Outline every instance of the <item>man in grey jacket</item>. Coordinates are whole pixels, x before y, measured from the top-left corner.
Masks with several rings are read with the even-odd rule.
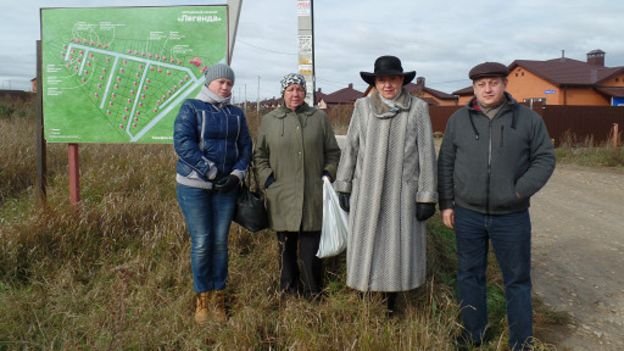
[[[491,240],[504,279],[509,329],[509,344],[512,350],[521,350],[530,347],[532,332],[531,284],[530,271],[531,241],[531,226],[528,209],[531,196],[544,186],[554,170],[555,162],[553,146],[542,118],[535,112],[519,104],[506,91],[508,68],[500,63],[486,62],[473,67],[469,73],[475,96],[468,105],[455,112],[448,121],[438,161],[439,204],[444,225],[455,230],[457,243],[458,263],[457,281],[462,320],[465,330],[458,340],[458,345],[467,347],[480,345],[484,340],[487,323],[486,276],[488,241]]]

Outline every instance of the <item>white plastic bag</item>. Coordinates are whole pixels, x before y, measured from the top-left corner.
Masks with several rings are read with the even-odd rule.
[[[347,246],[347,238],[349,230],[348,221],[348,215],[340,206],[338,196],[327,177],[323,177],[323,216],[322,231],[320,241],[319,249],[316,256],[320,258],[325,258],[335,256],[339,254],[345,250]]]

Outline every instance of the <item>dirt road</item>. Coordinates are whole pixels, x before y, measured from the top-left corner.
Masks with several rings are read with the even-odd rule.
[[[547,333],[548,339],[555,342],[559,350],[624,350],[624,172],[599,169],[582,168],[577,166],[559,165],[550,181],[532,200],[531,213],[533,225],[533,281],[535,293],[551,308],[569,313],[572,321],[565,329]]]

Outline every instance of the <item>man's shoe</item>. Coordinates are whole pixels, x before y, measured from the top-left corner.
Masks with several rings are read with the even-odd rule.
[[[467,335],[462,334],[455,338],[455,349],[458,351],[469,351],[476,347],[480,347],[481,346],[481,342],[476,342],[472,341],[471,337]]]

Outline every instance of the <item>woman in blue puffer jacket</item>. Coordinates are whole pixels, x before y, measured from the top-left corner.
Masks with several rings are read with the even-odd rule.
[[[225,321],[227,317],[225,309],[225,290],[228,268],[228,235],[230,224],[234,215],[237,195],[250,161],[252,145],[248,130],[246,119],[242,110],[230,104],[231,93],[235,78],[234,73],[227,64],[215,64],[205,71],[205,84],[196,98],[186,100],[180,110],[174,124],[174,146],[178,159],[176,167],[176,185],[177,199],[185,219],[191,241],[191,266],[196,297],[195,321],[200,324],[205,323],[212,314],[217,321]]]

